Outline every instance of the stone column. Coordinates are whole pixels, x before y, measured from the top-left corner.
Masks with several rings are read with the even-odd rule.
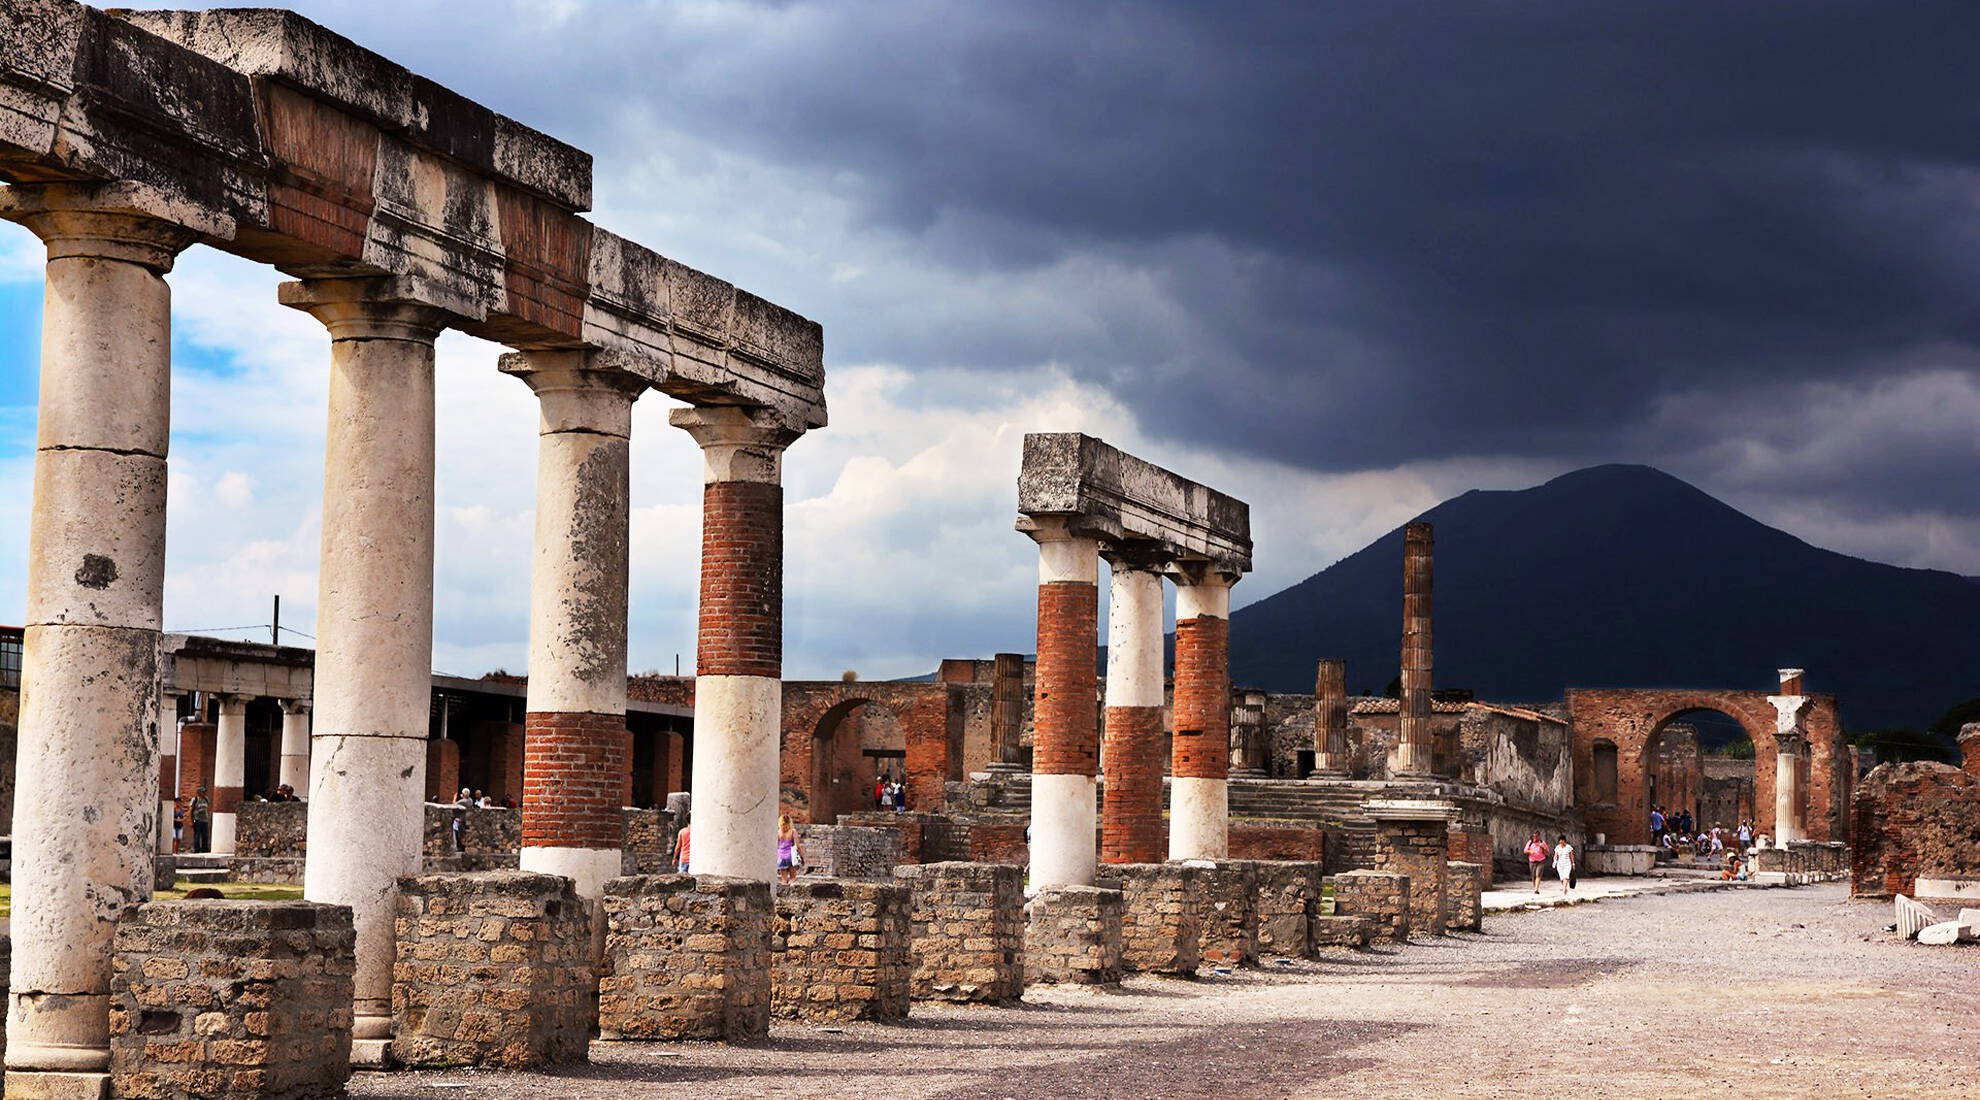
[[[309,789],[310,717],[310,700],[281,700],[283,715],[280,746],[279,783],[290,786],[298,797],[305,797]]]
[[[1401,656],[1401,696],[1398,733],[1392,773],[1399,776],[1428,777],[1433,771],[1433,750],[1431,729],[1432,631],[1431,615],[1433,528],[1430,523],[1414,522],[1405,527],[1404,582],[1404,617]]]
[[[217,694],[216,699],[218,706],[214,762],[214,780],[211,792],[211,823],[210,852],[220,855],[231,855],[235,853],[236,821],[238,808],[243,796],[245,757],[245,715],[248,697],[235,694]]]
[[[582,897],[596,904],[608,879],[620,876],[624,828],[620,809],[630,772],[626,710],[626,642],[628,591],[629,445],[631,405],[646,384],[632,374],[596,368],[596,353],[570,350],[504,355],[501,370],[519,376],[539,398],[539,441],[522,813],[521,869],[569,877]]]
[[[1187,566],[1178,574],[1174,674],[1171,804],[1168,851],[1169,860],[1222,859],[1228,854],[1228,780],[1231,707],[1228,653],[1230,589],[1237,577],[1200,566]]]
[[[1803,716],[1810,699],[1801,693],[1803,669],[1780,669],[1779,676],[1782,693],[1768,698],[1777,711],[1774,843],[1778,846],[1807,838],[1802,813],[1803,804],[1801,755],[1807,751],[1806,739],[1803,729]]]
[[[993,660],[989,758],[986,765],[988,771],[1008,773],[1022,771],[1022,734],[1025,688],[1024,683],[1025,659],[1022,654],[998,653]]]
[[[430,710],[433,576],[434,341],[453,315],[422,302],[410,279],[314,279],[281,286],[282,304],[305,310],[327,326],[332,342],[318,603],[305,898],[352,907],[356,938],[354,1060],[363,1065],[381,1063],[390,1030],[397,880],[420,871],[423,833],[422,776]]]
[[[780,458],[797,433],[778,424],[769,411],[737,407],[706,407],[672,411],[669,422],[688,431],[703,449],[705,468],[696,691],[696,743],[692,766],[692,871],[767,882],[775,875],[780,772],[783,504]]]
[[[1063,523],[1036,518],[1027,532],[1040,546],[1036,667],[1034,671],[1034,739],[1030,853],[1030,888],[1035,891],[1062,886],[1092,886],[1097,863],[1095,842],[1098,757],[1095,701],[1097,673],[1097,540],[1072,534]]]
[[[1231,700],[1230,774],[1235,778],[1262,779],[1269,777],[1269,757],[1266,744],[1264,719],[1268,696],[1262,692],[1246,690],[1233,693]]]
[[[177,767],[179,756],[180,729],[177,716],[179,702],[185,693],[165,688],[161,691],[159,716],[160,750],[158,793],[159,813],[156,835],[156,851],[160,854],[172,854],[176,850],[173,831],[178,785]]]
[[[1341,778],[1349,773],[1347,730],[1349,713],[1345,675],[1345,661],[1340,659],[1321,659],[1317,665],[1315,695],[1315,774]]]
[[[134,184],[18,185],[0,189],[0,215],[25,225],[47,245],[37,445],[28,547],[12,872],[12,945],[5,1091],[11,1095],[101,1095],[108,1085],[111,936],[121,915],[150,897],[158,799],[159,634],[165,542],[166,458],[169,421],[170,290],[162,277],[197,235],[230,235],[232,222],[205,217]]]
[[[1103,551],[1112,566],[1102,771],[1106,778],[1102,811],[1102,861],[1108,863],[1156,863],[1163,859],[1162,778],[1164,593],[1162,572],[1166,562],[1143,551],[1111,549]]]

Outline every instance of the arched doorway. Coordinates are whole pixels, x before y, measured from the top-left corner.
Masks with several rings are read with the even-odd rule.
[[[812,824],[834,824],[839,815],[875,809],[872,790],[878,774],[900,780],[904,772],[906,737],[898,717],[891,708],[864,698],[853,698],[834,705],[822,715],[812,733],[809,819]]]
[[[1756,765],[1759,744],[1739,718],[1713,707],[1691,707],[1666,715],[1651,732],[1645,749],[1647,806],[1663,812],[1669,830],[1676,831],[1688,824],[1691,832],[1705,832],[1717,827],[1734,836],[1743,821],[1758,827]]]

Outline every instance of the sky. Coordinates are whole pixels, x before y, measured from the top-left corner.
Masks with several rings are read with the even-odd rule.
[[[823,323],[831,423],[787,452],[786,675],[915,676],[943,657],[1032,649],[1035,547],[1012,528],[1019,443],[1025,431],[1083,431],[1252,503],[1257,570],[1233,592],[1239,606],[1301,580],[1446,497],[1474,488],[1520,488],[1595,462],[1649,462],[1817,545],[1896,564],[1980,572],[1980,104],[1969,75],[1980,10],[1965,5],[1415,2],[1312,4],[509,0],[301,1],[297,10],[424,75],[593,154],[596,222]],[[196,248],[174,270],[174,358],[166,628],[189,631],[264,624],[279,593],[285,625],[310,633],[319,532],[328,340],[315,321],[275,304],[276,271]],[[435,667],[461,675],[525,667],[536,421],[527,387],[495,373],[497,346],[453,333],[440,341]],[[634,406],[632,668],[692,671],[699,455],[652,393]],[[0,223],[0,623],[22,619],[41,287],[38,242]]]

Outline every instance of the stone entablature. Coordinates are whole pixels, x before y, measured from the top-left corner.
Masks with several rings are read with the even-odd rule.
[[[1027,433],[1019,482],[1019,510],[1025,517],[1064,516],[1072,533],[1110,543],[1153,543],[1173,557],[1206,560],[1217,571],[1237,575],[1250,571],[1252,559],[1248,504],[1116,449],[1098,438],[1078,433]]]

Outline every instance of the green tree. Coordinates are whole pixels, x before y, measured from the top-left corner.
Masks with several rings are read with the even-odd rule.
[[[1707,754],[1742,760],[1751,760],[1755,758],[1755,747],[1750,737],[1742,736],[1737,739],[1707,749]]]
[[[1865,732],[1852,735],[1851,740],[1856,744],[1874,749],[1880,762],[1934,761],[1945,763],[1954,763],[1953,754],[1940,739],[1930,732],[1900,727]]]
[[[1980,695],[1954,705],[1928,727],[1929,732],[1941,738],[1948,743],[1954,742],[1961,728],[1966,724],[1980,721]]]

